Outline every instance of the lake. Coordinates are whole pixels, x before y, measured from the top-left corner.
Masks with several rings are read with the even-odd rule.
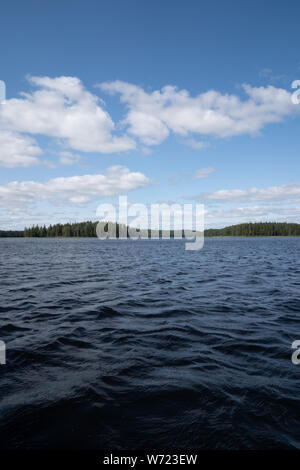
[[[300,305],[300,238],[207,238],[201,251],[185,251],[183,240],[140,241],[83,239],[0,239],[0,339],[6,343],[6,365],[0,365],[0,449],[172,449],[285,449],[300,448],[298,417],[300,413],[300,367],[291,362],[292,342],[300,339],[299,319]]]

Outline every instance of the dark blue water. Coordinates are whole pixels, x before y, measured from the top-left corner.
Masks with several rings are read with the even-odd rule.
[[[300,367],[291,362],[291,343],[299,338],[300,286],[299,238],[226,238],[206,240],[202,251],[184,251],[184,241],[100,241],[96,239],[0,239],[0,339],[7,343],[7,365],[0,365],[0,449],[129,449],[158,448],[207,449],[271,449],[300,448],[299,426],[300,406]]]

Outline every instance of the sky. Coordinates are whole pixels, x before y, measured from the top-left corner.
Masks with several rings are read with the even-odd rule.
[[[300,84],[299,23],[300,5],[298,1],[234,1],[122,0],[99,1],[91,0],[26,0],[4,0],[1,4],[0,31],[0,79],[6,84],[6,100],[0,104],[0,229],[22,229],[26,226],[92,220],[97,220],[98,204],[109,202],[116,203],[119,195],[126,195],[131,203],[205,204],[205,228],[257,221],[279,221],[300,222],[300,170],[299,147],[300,113]]]

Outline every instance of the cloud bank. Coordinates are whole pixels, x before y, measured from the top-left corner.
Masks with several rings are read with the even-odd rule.
[[[128,131],[133,137],[138,138],[144,145],[158,145],[166,139],[171,132],[187,138],[192,135],[209,136],[223,138],[246,134],[254,134],[260,131],[268,124],[282,121],[286,117],[300,111],[292,104],[291,95],[288,91],[271,86],[265,87],[255,87],[245,84],[243,88],[247,98],[243,101],[237,95],[222,94],[217,91],[211,90],[193,97],[187,90],[180,90],[174,86],[166,86],[159,90],[147,92],[142,88],[132,84],[120,81],[100,83],[100,89],[113,94],[119,94],[121,102],[125,104],[128,110],[123,122],[128,127]],[[197,147],[196,141],[189,138],[186,143]],[[200,142],[198,146],[202,148],[204,144]]]
[[[171,133],[183,137],[186,144],[197,149],[201,149],[208,145],[202,138],[226,138],[244,134],[255,134],[261,131],[267,124],[279,122],[299,112],[300,108],[292,104],[291,93],[283,89],[272,86],[260,87],[243,86],[245,100],[234,94],[225,94],[212,90],[193,96],[186,90],[181,90],[174,86],[168,85],[159,90],[148,92],[136,85],[120,81],[108,82],[97,86],[103,93],[118,94],[124,107],[124,117],[121,123],[115,123],[106,108],[104,101],[86,89],[78,77],[27,77],[34,90],[28,93],[21,93],[19,98],[8,99],[0,108],[0,147],[0,165],[9,167],[30,166],[40,163],[38,158],[43,152],[35,139],[44,136],[51,139],[64,151],[109,154],[124,152],[137,149],[139,144],[149,147],[161,144]]]
[[[193,199],[201,199],[220,203],[233,202],[244,202],[267,201],[273,201],[280,202],[282,201],[289,202],[293,200],[300,200],[300,184],[291,184],[279,186],[274,186],[263,189],[260,189],[255,187],[248,189],[240,190],[242,189],[220,190],[210,193],[203,193]]]
[[[106,174],[97,174],[67,177],[55,178],[43,183],[34,181],[13,182],[0,186],[0,206],[7,208],[13,207],[18,208],[37,202],[44,201],[51,201],[75,204],[81,204],[90,202],[106,196],[112,196],[124,193],[150,184],[150,180],[143,174],[139,172],[132,172],[127,168],[119,166],[109,167]]]
[[[264,188],[234,189],[228,190],[220,190],[210,193],[203,193],[190,198],[196,201],[199,201],[205,204],[206,212],[205,217],[208,227],[221,227],[226,225],[252,221],[286,221],[299,223],[300,209],[300,183],[279,186],[275,186]]]

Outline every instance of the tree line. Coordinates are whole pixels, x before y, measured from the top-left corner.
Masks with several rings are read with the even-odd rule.
[[[24,232],[24,237],[62,237],[66,238],[73,237],[96,237],[96,227],[98,222],[87,221],[80,223],[72,223],[49,225],[48,227],[35,225],[29,228],[25,227]]]
[[[219,229],[207,229],[204,233],[206,237],[225,236],[244,236],[248,237],[255,236],[300,236],[300,224],[294,223],[259,222],[257,223],[247,223],[234,225]],[[65,238],[72,237],[96,237],[96,229],[98,222],[86,221],[87,222],[49,225],[48,227],[36,225],[30,227],[26,227],[23,231],[16,231],[10,230],[8,231],[0,230],[0,237],[37,237],[41,238],[50,237],[61,237]],[[116,236],[119,237],[120,225],[116,223]],[[170,238],[174,238],[174,233],[171,229]],[[159,237],[163,237],[163,232],[159,230]],[[107,230],[107,223],[104,223],[105,230]],[[150,239],[150,229],[148,235]],[[127,233],[128,235],[128,226]]]
[[[0,230],[0,238],[3,237],[24,237],[24,231],[16,231],[10,230],[8,231]]]
[[[24,229],[24,237],[61,237],[65,238],[74,237],[97,237],[96,228],[99,222],[86,221],[88,222],[75,223],[59,224],[51,225],[48,227],[35,225],[31,227]],[[129,239],[128,227],[124,225],[116,224],[116,237],[119,238],[120,230],[122,228],[124,234],[125,230]],[[103,221],[103,228],[106,232],[108,228],[108,223]],[[174,239],[174,232],[172,229],[170,232],[170,237]],[[151,236],[151,230],[146,230],[146,235],[148,231],[148,238],[152,237]],[[160,239],[163,235],[163,231],[159,230],[159,235]],[[184,233],[182,230],[182,235],[184,238]],[[142,233],[138,228],[137,231]]]
[[[300,236],[300,224],[296,223],[289,223],[263,222],[259,223],[247,223],[229,226],[221,229],[211,229],[205,230],[205,236],[244,236],[248,237],[255,236]]]

